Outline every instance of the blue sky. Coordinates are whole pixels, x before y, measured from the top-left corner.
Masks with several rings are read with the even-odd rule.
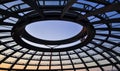
[[[39,21],[31,23],[27,26],[26,27],[26,31],[31,35],[37,38],[47,40],[54,40],[52,41],[57,40],[61,40],[70,38],[76,35],[82,30],[82,26],[77,23],[68,21],[53,20],[48,20],[44,21]]]

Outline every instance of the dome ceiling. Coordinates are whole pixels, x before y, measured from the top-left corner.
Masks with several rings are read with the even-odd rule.
[[[43,71],[120,71],[120,0],[1,0],[0,3],[0,71],[28,71],[32,70]],[[76,23],[78,24],[76,25],[81,25],[82,27],[78,34],[76,34],[72,37],[65,39],[57,40],[53,40],[55,41],[49,40],[39,39],[33,36],[26,31],[26,26],[30,25],[32,23],[40,21],[47,21],[45,20],[50,20],[54,22],[54,20],[65,21]]]

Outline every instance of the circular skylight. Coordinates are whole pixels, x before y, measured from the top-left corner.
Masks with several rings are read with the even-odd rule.
[[[44,21],[39,21],[31,23],[30,24],[25,27],[27,28],[25,28],[28,33],[34,37],[38,38],[39,39],[48,40],[52,41],[61,40],[68,39],[72,37],[73,37],[79,33],[80,33],[81,29],[82,31],[82,26],[74,22],[67,21],[55,20],[46,20]]]

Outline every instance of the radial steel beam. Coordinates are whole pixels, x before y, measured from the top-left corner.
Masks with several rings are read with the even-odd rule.
[[[101,65],[100,65],[98,61],[96,61],[96,59],[89,54],[89,53],[84,50],[80,48],[83,52],[84,52],[96,63],[99,68],[100,66],[101,71],[105,71],[104,70]]]
[[[77,52],[74,50],[73,50],[76,54],[80,60],[81,60],[84,65],[86,69],[86,71],[90,71],[89,70],[86,63],[85,62],[81,57],[78,52]]]
[[[107,36],[115,38],[119,40],[120,38],[120,36],[118,35],[112,34],[108,35],[110,34],[106,34],[96,33],[96,35],[105,36]]]
[[[0,34],[2,32],[11,32],[11,30],[0,30]]]
[[[42,52],[41,57],[40,57],[38,65],[37,64],[37,69],[35,70],[39,70],[39,67],[41,62],[44,55],[44,52]]]
[[[11,41],[1,42],[4,44],[10,43],[15,41],[14,40],[10,40]]]
[[[101,30],[106,31],[104,30],[109,30],[109,28],[97,28],[94,30]],[[120,28],[111,28],[112,31],[118,31],[119,33],[120,29]]]
[[[6,60],[11,56],[23,48],[19,48],[21,49],[16,50],[10,54],[0,61],[0,64]]]
[[[22,0],[23,2],[27,4],[36,11],[37,11],[39,15],[43,18],[44,18],[43,13],[44,12],[40,9],[35,0]]]
[[[88,1],[98,3],[107,5],[110,4],[110,3],[105,0],[86,0]]]
[[[8,17],[13,17],[20,18],[21,16],[20,17],[17,13],[6,11],[8,10],[4,10],[0,8],[0,14],[2,14]]]
[[[11,37],[11,35],[6,35],[8,36],[0,36],[0,39],[7,38]]]
[[[120,18],[115,18],[113,19],[103,20],[91,22],[91,24],[98,24],[103,23],[101,24],[108,23],[116,23],[120,22]]]
[[[0,0],[0,4],[11,2],[16,0]]]
[[[10,70],[12,70],[12,69],[17,62],[27,53],[31,50],[27,50],[26,52],[22,54],[19,58],[17,58],[15,62],[11,65]]]
[[[95,48],[97,46],[97,47],[100,47],[105,52],[109,55],[114,59],[120,64],[120,62],[116,56],[116,55],[113,54],[115,51],[114,51],[111,49],[111,51],[109,50],[109,48],[107,48],[108,47],[102,46],[102,44],[98,44],[96,42],[90,42],[95,45]],[[120,68],[116,64],[114,64],[114,62],[109,59],[109,58],[104,58],[107,59],[113,65],[117,68],[117,70],[120,70]],[[101,56],[108,57],[103,55]],[[113,52],[113,53],[112,52]],[[102,53],[101,53],[102,54]],[[116,54],[116,53],[115,53]]]
[[[99,40],[100,41],[109,43],[113,45],[116,45],[112,47],[111,49],[115,48],[115,46],[119,46],[120,48],[120,45],[117,45],[120,43],[116,43],[113,41],[104,40],[99,38],[94,38],[95,40]]]
[[[73,60],[67,50],[66,52],[68,56],[72,66],[74,71],[76,71],[75,66],[72,60]]]
[[[14,26],[16,24],[4,22],[0,22],[0,27],[1,25],[10,26]]]
[[[60,62],[61,70],[63,70],[63,65],[61,55],[59,51],[59,56]]]
[[[80,17],[76,20],[80,20],[88,18],[87,17],[96,15],[101,14],[112,11],[119,11],[120,9],[120,3],[115,3],[110,5],[109,5],[95,10],[87,13],[84,15],[80,15]]]
[[[0,46],[1,44],[6,47],[8,47],[2,50],[0,50],[0,54],[4,51],[5,51],[14,47],[18,45],[17,44],[9,47],[4,44],[1,42],[0,41]],[[1,64],[1,60],[0,62]]]
[[[62,12],[61,17],[62,18],[69,9],[77,0],[71,0],[69,1],[68,2],[66,6],[65,6]]]
[[[118,69],[120,68],[115,64],[114,63],[111,59],[110,61],[110,57],[109,59],[107,56],[100,52],[96,50],[94,49],[96,48],[92,48],[88,46],[86,46],[96,52],[98,54],[102,56],[103,57],[113,65]],[[109,55],[114,59],[116,59],[113,55],[109,54],[109,52],[105,52]],[[119,63],[118,59],[117,60]]]
[[[30,57],[25,65],[23,70],[27,70],[26,69],[29,64],[29,63],[37,52],[36,50],[34,53],[35,54],[30,55],[32,56]]]
[[[49,66],[49,70],[51,70],[52,64],[52,49],[51,47],[50,57]]]
[[[120,54],[117,52],[111,49],[101,45],[102,44],[97,44],[97,43],[92,41],[91,43],[101,48],[105,51],[108,52],[108,51],[113,53],[119,56],[120,56]]]

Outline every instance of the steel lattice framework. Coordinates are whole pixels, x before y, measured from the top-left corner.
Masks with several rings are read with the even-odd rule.
[[[40,71],[120,71],[120,0],[0,0],[0,70],[13,71],[31,71],[35,70]],[[58,41],[51,41],[43,40],[35,38],[27,33],[25,29],[26,25],[27,25],[32,22],[38,21],[42,21],[40,20],[64,20],[69,21],[76,22],[82,25],[83,27],[82,31],[77,35],[69,39],[62,40]],[[67,46],[63,48],[45,48],[41,46],[40,48],[37,47],[33,45],[31,45],[25,42],[25,41],[21,39],[23,38],[31,42],[46,46],[49,45],[55,45],[55,47],[62,45],[67,45],[71,44],[71,46]],[[79,43],[73,45],[72,43],[78,42],[79,40]]]

